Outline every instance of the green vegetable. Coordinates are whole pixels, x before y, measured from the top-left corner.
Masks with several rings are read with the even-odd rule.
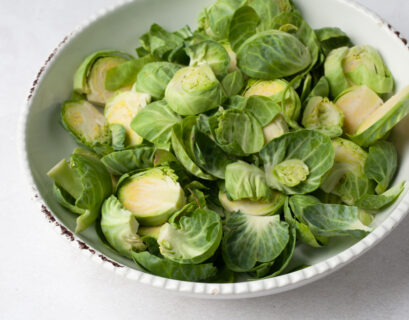
[[[139,71],[134,88],[134,90],[146,93],[152,96],[155,100],[160,100],[164,98],[166,88],[168,84],[175,74],[175,73],[182,67],[176,64],[167,62],[153,62],[147,64]]]
[[[238,272],[244,272],[251,271],[259,263],[266,263],[273,262],[283,251],[289,241],[289,227],[287,223],[280,221],[279,215],[269,216],[256,216],[246,215],[240,212],[236,212],[226,222],[222,244],[222,248],[223,258],[227,266],[232,270]]]
[[[230,97],[240,93],[242,90],[244,86],[244,77],[241,71],[239,69],[228,74],[223,78],[222,83],[223,88],[227,97]]]
[[[76,71],[74,77],[74,81],[73,85],[76,92],[82,94],[86,94],[89,101],[96,104],[103,105],[106,103],[107,99],[111,97],[114,93],[114,91],[107,90],[105,86],[107,71],[123,63],[132,58],[130,55],[117,51],[98,51],[86,57]]]
[[[133,175],[126,178],[118,187],[118,198],[122,205],[133,214],[141,225],[148,226],[154,226],[163,224],[172,214],[182,208],[185,202],[185,198],[183,190],[177,181],[177,177],[171,169],[165,167],[161,168],[150,169]]]
[[[352,205],[368,192],[370,185],[369,180],[365,175],[364,170],[364,166],[367,158],[367,154],[364,150],[354,143],[348,140],[338,138],[333,140],[333,144],[335,151],[335,161],[333,166],[330,171],[328,171],[323,180],[321,187],[321,189],[327,193],[332,193],[342,198],[342,201],[350,205]]]
[[[378,51],[368,45],[363,46],[356,46],[351,48],[343,47],[333,50],[328,56],[325,62],[325,75],[330,84],[332,96],[335,98],[343,91],[352,86],[366,85],[378,94],[391,93],[395,83],[389,70],[385,65]]]
[[[218,269],[210,263],[193,265],[189,264],[182,264],[176,263],[172,261],[158,257],[148,252],[142,252],[138,253],[132,252],[132,255],[135,262],[149,272],[162,277],[179,280],[186,281],[203,281],[212,277],[216,275]]]
[[[333,138],[342,135],[343,131],[344,115],[342,111],[333,103],[326,98],[318,97],[312,97],[309,101],[304,111],[302,122],[303,126],[308,129],[314,129]]]
[[[368,195],[370,194],[365,195],[356,203],[359,208],[370,210],[379,210],[386,207],[394,202],[400,195],[403,192],[405,185],[403,182],[393,187],[381,194],[377,195]]]
[[[230,63],[230,57],[223,45],[215,41],[209,40],[203,41],[188,47],[186,50],[187,54],[190,58],[190,66],[197,67],[195,66],[207,65],[210,67],[216,76],[222,76],[226,74],[228,70]]]
[[[119,92],[109,99],[106,104],[104,111],[105,118],[108,124],[119,124],[123,126],[126,131],[126,146],[136,146],[142,144],[143,138],[131,129],[131,123],[134,118],[144,107],[150,103],[151,97],[149,94],[140,93],[133,91],[126,91],[124,92]]]
[[[121,150],[125,149],[126,137],[126,129],[120,124],[115,124],[112,124],[109,126],[111,134],[112,139],[111,143],[114,150]]]
[[[96,145],[105,145],[110,144],[111,137],[109,127],[106,122],[103,115],[99,111],[97,108],[85,100],[70,101],[65,102],[62,107],[61,114],[61,121],[66,130],[72,135],[77,142],[93,149]]]
[[[290,0],[250,0],[249,4],[257,13],[260,18],[260,24],[258,27],[259,30],[262,31],[268,30],[272,28],[272,22],[273,18],[283,12],[289,12],[294,10],[293,6]]]
[[[270,30],[256,34],[245,41],[242,45],[237,53],[238,67],[249,77],[260,79],[272,80],[294,75],[308,68],[312,61],[311,55],[307,47],[295,37],[293,35],[277,30]]]
[[[365,174],[368,178],[373,180],[377,182],[376,193],[380,194],[386,191],[395,175],[397,169],[398,163],[398,158],[397,151],[395,147],[392,143],[385,141],[380,141],[375,144],[369,148],[369,152],[364,166],[364,170]]]
[[[141,110],[134,118],[131,123],[131,128],[139,135],[150,142],[155,144],[158,148],[169,149],[172,127],[177,123],[181,121],[181,119],[178,115],[174,113],[165,100],[157,101],[150,104]]]
[[[269,200],[272,195],[271,191],[267,185],[265,176],[263,170],[262,170],[255,166],[242,161],[240,161],[228,165],[226,169],[225,182],[226,180],[225,187],[228,194],[232,200],[238,200],[247,199],[255,201],[262,200]]]
[[[158,239],[161,254],[166,258],[175,262],[186,264],[197,264],[203,262],[212,256],[217,249],[220,243],[222,235],[222,224],[219,216],[216,212],[206,209],[198,208],[191,212],[186,213],[170,222],[165,224],[161,227]]]
[[[80,215],[77,219],[77,225],[75,231],[77,233],[81,232],[87,228],[98,218],[103,201],[112,194],[112,183],[110,175],[102,163],[94,157],[76,153],[71,155],[70,163],[63,159],[46,174],[54,180],[56,187],[70,195],[70,199],[69,206],[65,206],[63,202],[59,203],[71,211]]]
[[[124,209],[116,197],[112,195],[103,203],[101,214],[101,228],[105,237],[111,246],[121,254],[130,258],[132,258],[131,251],[141,252],[147,248],[137,233],[139,225],[135,217],[128,210]]]
[[[173,78],[167,86],[165,94],[165,98],[172,110],[178,114],[185,116],[199,114],[218,107],[224,99],[223,88],[210,67],[206,65],[194,67],[185,67],[176,72]]]
[[[261,150],[260,155],[264,163],[264,168],[267,180],[267,184],[272,188],[287,194],[303,194],[311,192],[315,190],[320,186],[322,176],[332,167],[334,160],[334,150],[329,137],[322,134],[316,131],[304,130],[288,133],[271,141]],[[298,160],[294,163],[290,163],[289,169],[285,170],[285,165],[290,160]],[[295,185],[287,182],[293,181],[300,182]],[[277,173],[282,175],[278,180]],[[288,181],[283,177],[287,176]]]
[[[262,148],[264,144],[264,138],[262,128],[259,122],[248,112],[235,109],[230,109],[226,110],[221,110],[208,119],[213,138],[224,151],[233,155],[242,156],[253,154],[259,152]]]
[[[368,146],[381,139],[398,123],[409,114],[409,87],[407,87],[401,91],[386,102],[367,117],[359,126],[354,134],[351,138],[353,141],[362,146]]]
[[[247,39],[255,34],[260,21],[259,17],[255,10],[250,6],[243,6],[235,12],[231,22],[230,27],[228,38],[232,48],[236,53],[240,48],[241,46]]]
[[[352,47],[353,45],[350,39],[347,34],[340,29],[336,27],[326,27],[314,31],[320,41],[321,49],[327,57],[332,50],[342,47]]]
[[[307,222],[312,232],[317,235],[329,237],[340,236],[344,236],[365,237],[372,229],[363,224],[359,218],[359,211],[357,207],[332,204],[314,204],[316,205],[309,206],[304,209],[304,218]]]

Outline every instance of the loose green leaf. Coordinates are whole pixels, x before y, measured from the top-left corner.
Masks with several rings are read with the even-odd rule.
[[[260,21],[260,19],[256,12],[252,7],[248,6],[243,6],[235,12],[231,22],[230,27],[228,38],[232,48],[236,53],[240,48],[241,46],[247,39],[255,34]]]
[[[244,86],[244,78],[243,74],[239,69],[228,74],[223,78],[222,83],[223,88],[227,97],[231,97],[236,95],[240,93],[242,90]]]
[[[358,201],[356,205],[360,208],[370,210],[379,210],[384,208],[392,204],[400,195],[403,191],[405,187],[405,183],[403,182],[393,187],[381,194],[377,195],[365,195]]]

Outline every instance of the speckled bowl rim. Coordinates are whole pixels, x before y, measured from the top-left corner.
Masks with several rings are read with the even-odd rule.
[[[91,248],[66,228],[52,212],[48,209],[37,188],[29,165],[26,146],[26,127],[28,116],[32,103],[32,99],[37,93],[36,88],[43,80],[49,67],[52,66],[61,49],[85,28],[97,20],[119,8],[133,2],[137,2],[141,0],[123,0],[93,15],[79,26],[57,46],[40,69],[29,92],[29,96],[21,112],[18,131],[18,145],[20,162],[23,174],[25,177],[30,194],[56,231],[67,238],[73,246],[78,248],[91,259],[125,278],[166,290],[192,296],[207,298],[231,299],[255,297],[269,295],[290,290],[304,285],[324,277],[346,265],[373,247],[390,233],[403,219],[407,215],[409,208],[409,194],[405,195],[396,208],[376,229],[363,239],[344,251],[326,260],[307,268],[288,274],[273,278],[247,282],[222,284],[189,282],[163,278],[130,268],[113,261],[96,250]],[[391,25],[370,10],[351,0],[334,0],[344,5],[349,6],[372,19],[377,24],[387,29],[393,37],[399,40],[407,47],[407,40],[401,37],[399,32],[393,29]]]

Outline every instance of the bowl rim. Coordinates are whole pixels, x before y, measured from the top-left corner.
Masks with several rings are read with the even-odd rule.
[[[124,266],[110,259],[94,248],[89,246],[65,227],[61,221],[48,208],[45,201],[41,196],[36,186],[29,164],[26,143],[26,126],[33,99],[37,94],[37,87],[43,80],[48,70],[55,62],[61,51],[68,43],[85,29],[96,21],[116,10],[134,2],[142,2],[146,0],[121,0],[115,4],[100,10],[84,21],[65,37],[53,51],[40,69],[30,89],[27,100],[21,109],[18,127],[18,147],[20,168],[25,179],[25,185],[33,200],[38,204],[39,208],[54,227],[55,231],[67,238],[74,247],[78,248],[91,259],[105,267],[126,278],[132,280],[158,288],[187,295],[205,298],[231,299],[255,297],[273,294],[290,290],[304,285],[324,277],[341,268],[372,248],[390,233],[403,219],[407,215],[409,208],[409,193],[402,198],[396,207],[384,221],[367,236],[352,246],[336,255],[321,262],[301,270],[272,278],[247,282],[231,283],[208,283],[190,282],[164,278]],[[407,42],[392,26],[371,10],[353,0],[333,0],[350,7],[371,19],[379,25],[387,29],[391,36],[399,40],[400,44],[408,49]]]

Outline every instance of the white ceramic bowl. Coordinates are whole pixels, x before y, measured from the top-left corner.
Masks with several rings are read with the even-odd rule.
[[[302,270],[270,279],[230,284],[210,284],[178,281],[154,276],[138,270],[132,262],[111,252],[101,244],[92,227],[78,235],[74,235],[75,216],[60,207],[52,196],[50,180],[45,176],[48,169],[63,157],[68,157],[75,145],[71,138],[62,128],[59,123],[59,105],[70,96],[72,88],[72,76],[77,66],[88,53],[103,49],[119,49],[132,52],[137,45],[137,38],[147,30],[154,21],[170,29],[175,29],[187,24],[195,26],[196,17],[202,8],[211,4],[215,0],[139,0],[123,2],[92,17],[63,40],[46,61],[35,80],[21,118],[20,133],[20,145],[22,164],[27,177],[27,183],[41,206],[41,210],[54,225],[56,229],[69,239],[71,243],[94,260],[113,270],[119,275],[135,281],[172,291],[199,297],[230,298],[241,298],[268,295],[296,288],[323,277],[347,264],[371,248],[388,234],[405,216],[409,207],[409,198],[406,190],[399,200],[390,208],[377,216],[374,222],[375,230],[361,241],[345,240],[324,249],[310,249],[302,246],[297,249],[294,260],[313,265]],[[368,10],[349,0],[295,0],[303,15],[313,28],[328,26],[338,26],[350,35],[353,41],[358,44],[369,44],[379,49],[396,80],[397,90],[409,83],[409,51],[404,40],[390,26]],[[401,165],[396,181],[409,180],[409,149],[407,125],[401,123],[392,135],[399,148],[401,159]]]

